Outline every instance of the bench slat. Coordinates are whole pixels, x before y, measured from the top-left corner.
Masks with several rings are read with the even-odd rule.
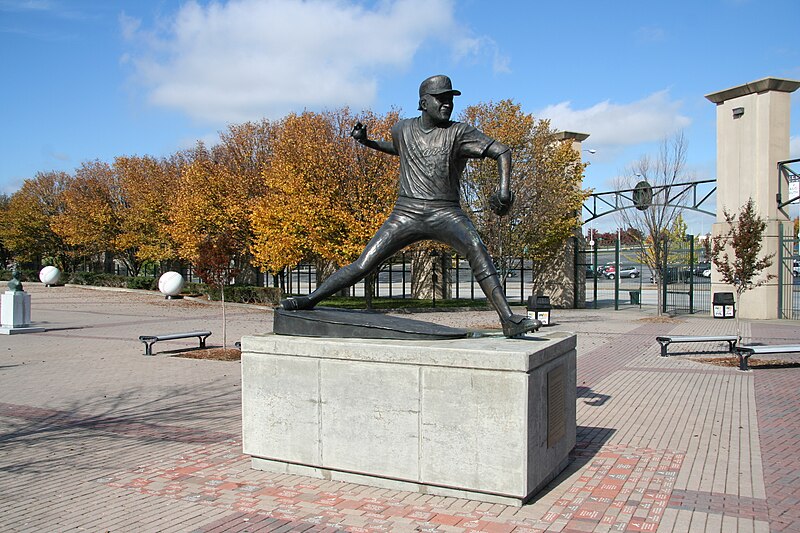
[[[724,341],[730,342],[738,340],[736,335],[720,335],[718,336],[658,336],[656,341],[663,342],[673,342],[677,343],[684,342],[701,342]]]
[[[737,347],[737,351],[744,351],[753,354],[787,353],[800,352],[800,345],[745,345]]]
[[[138,338],[141,340],[154,340],[158,341],[179,339],[184,338],[199,336],[210,336],[212,332],[208,331],[193,331],[195,332],[179,333],[168,334],[154,335],[143,335]]]
[[[191,332],[154,335],[140,335],[139,340],[145,344],[145,355],[152,355],[152,345],[159,341],[181,339],[186,338],[197,337],[201,348],[205,346],[205,339],[211,335],[211,331],[195,331]]]
[[[729,351],[733,352],[738,339],[736,335],[699,336],[698,336],[675,335],[673,336],[657,336],[656,339],[661,347],[661,357],[667,357],[667,348],[669,344],[674,343],[708,342],[729,342]]]

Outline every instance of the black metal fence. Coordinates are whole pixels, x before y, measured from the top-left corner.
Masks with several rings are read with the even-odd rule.
[[[778,306],[779,318],[790,319],[800,319],[800,240],[794,235],[786,236],[783,231],[783,225],[779,225],[778,273]]]
[[[412,298],[412,268],[410,252],[402,252],[380,266],[377,272],[377,281],[374,288],[374,297],[403,298]],[[445,279],[449,280],[449,298],[477,300],[485,297],[467,261],[456,254],[447,261]],[[516,304],[524,304],[531,293],[533,280],[529,262],[520,259],[512,262],[518,267],[506,272],[504,286],[508,300]],[[316,269],[314,265],[304,263],[287,270],[285,274],[285,289],[288,294],[308,294],[316,288]],[[363,280],[352,287],[351,296],[361,297],[365,295],[367,281]]]
[[[664,312],[673,314],[710,313],[711,309],[711,298],[710,263],[698,259],[697,241],[694,236],[688,236],[688,240],[681,246],[672,245],[664,256],[667,260],[662,268],[665,282],[662,286],[663,294],[662,303]]]
[[[662,269],[666,282],[659,285],[653,272],[642,259],[644,255],[641,247],[636,245],[623,245],[618,241],[612,246],[588,248],[579,252],[577,262],[586,276],[586,308],[601,308],[628,309],[638,307],[656,307],[660,299],[657,291],[661,291],[662,312],[674,314],[695,313],[711,313],[710,265],[702,260],[696,252],[696,240],[693,236],[689,242],[669,250],[667,263]]]

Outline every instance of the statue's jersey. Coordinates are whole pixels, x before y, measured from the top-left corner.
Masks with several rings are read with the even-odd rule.
[[[417,117],[400,121],[393,126],[391,132],[393,145],[400,158],[399,194],[406,197],[425,200],[441,200],[459,202],[460,179],[468,158],[482,158],[493,140],[471,125],[452,121],[443,127],[435,127],[428,132],[422,128],[421,119]]]

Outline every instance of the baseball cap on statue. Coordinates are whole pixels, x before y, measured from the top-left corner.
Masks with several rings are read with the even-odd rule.
[[[421,83],[419,90],[419,96],[421,97],[427,94],[435,95],[449,93],[457,96],[461,95],[461,92],[452,88],[452,83],[449,77],[445,75],[436,75],[428,78]]]
[[[461,92],[452,88],[452,83],[449,77],[445,75],[435,75],[424,80],[421,84],[419,90],[419,96],[421,100],[425,94],[436,95],[449,93],[455,96],[461,95]],[[422,110],[421,103],[417,110]]]

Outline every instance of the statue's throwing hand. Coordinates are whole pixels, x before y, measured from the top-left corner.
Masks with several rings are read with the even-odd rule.
[[[364,143],[367,139],[367,127],[361,123],[357,122],[351,131],[351,135],[354,139],[360,143]]]
[[[492,211],[499,216],[503,216],[507,214],[511,208],[514,202],[514,195],[512,191],[509,197],[506,201],[502,200],[499,191],[491,195],[489,199],[489,206]]]

